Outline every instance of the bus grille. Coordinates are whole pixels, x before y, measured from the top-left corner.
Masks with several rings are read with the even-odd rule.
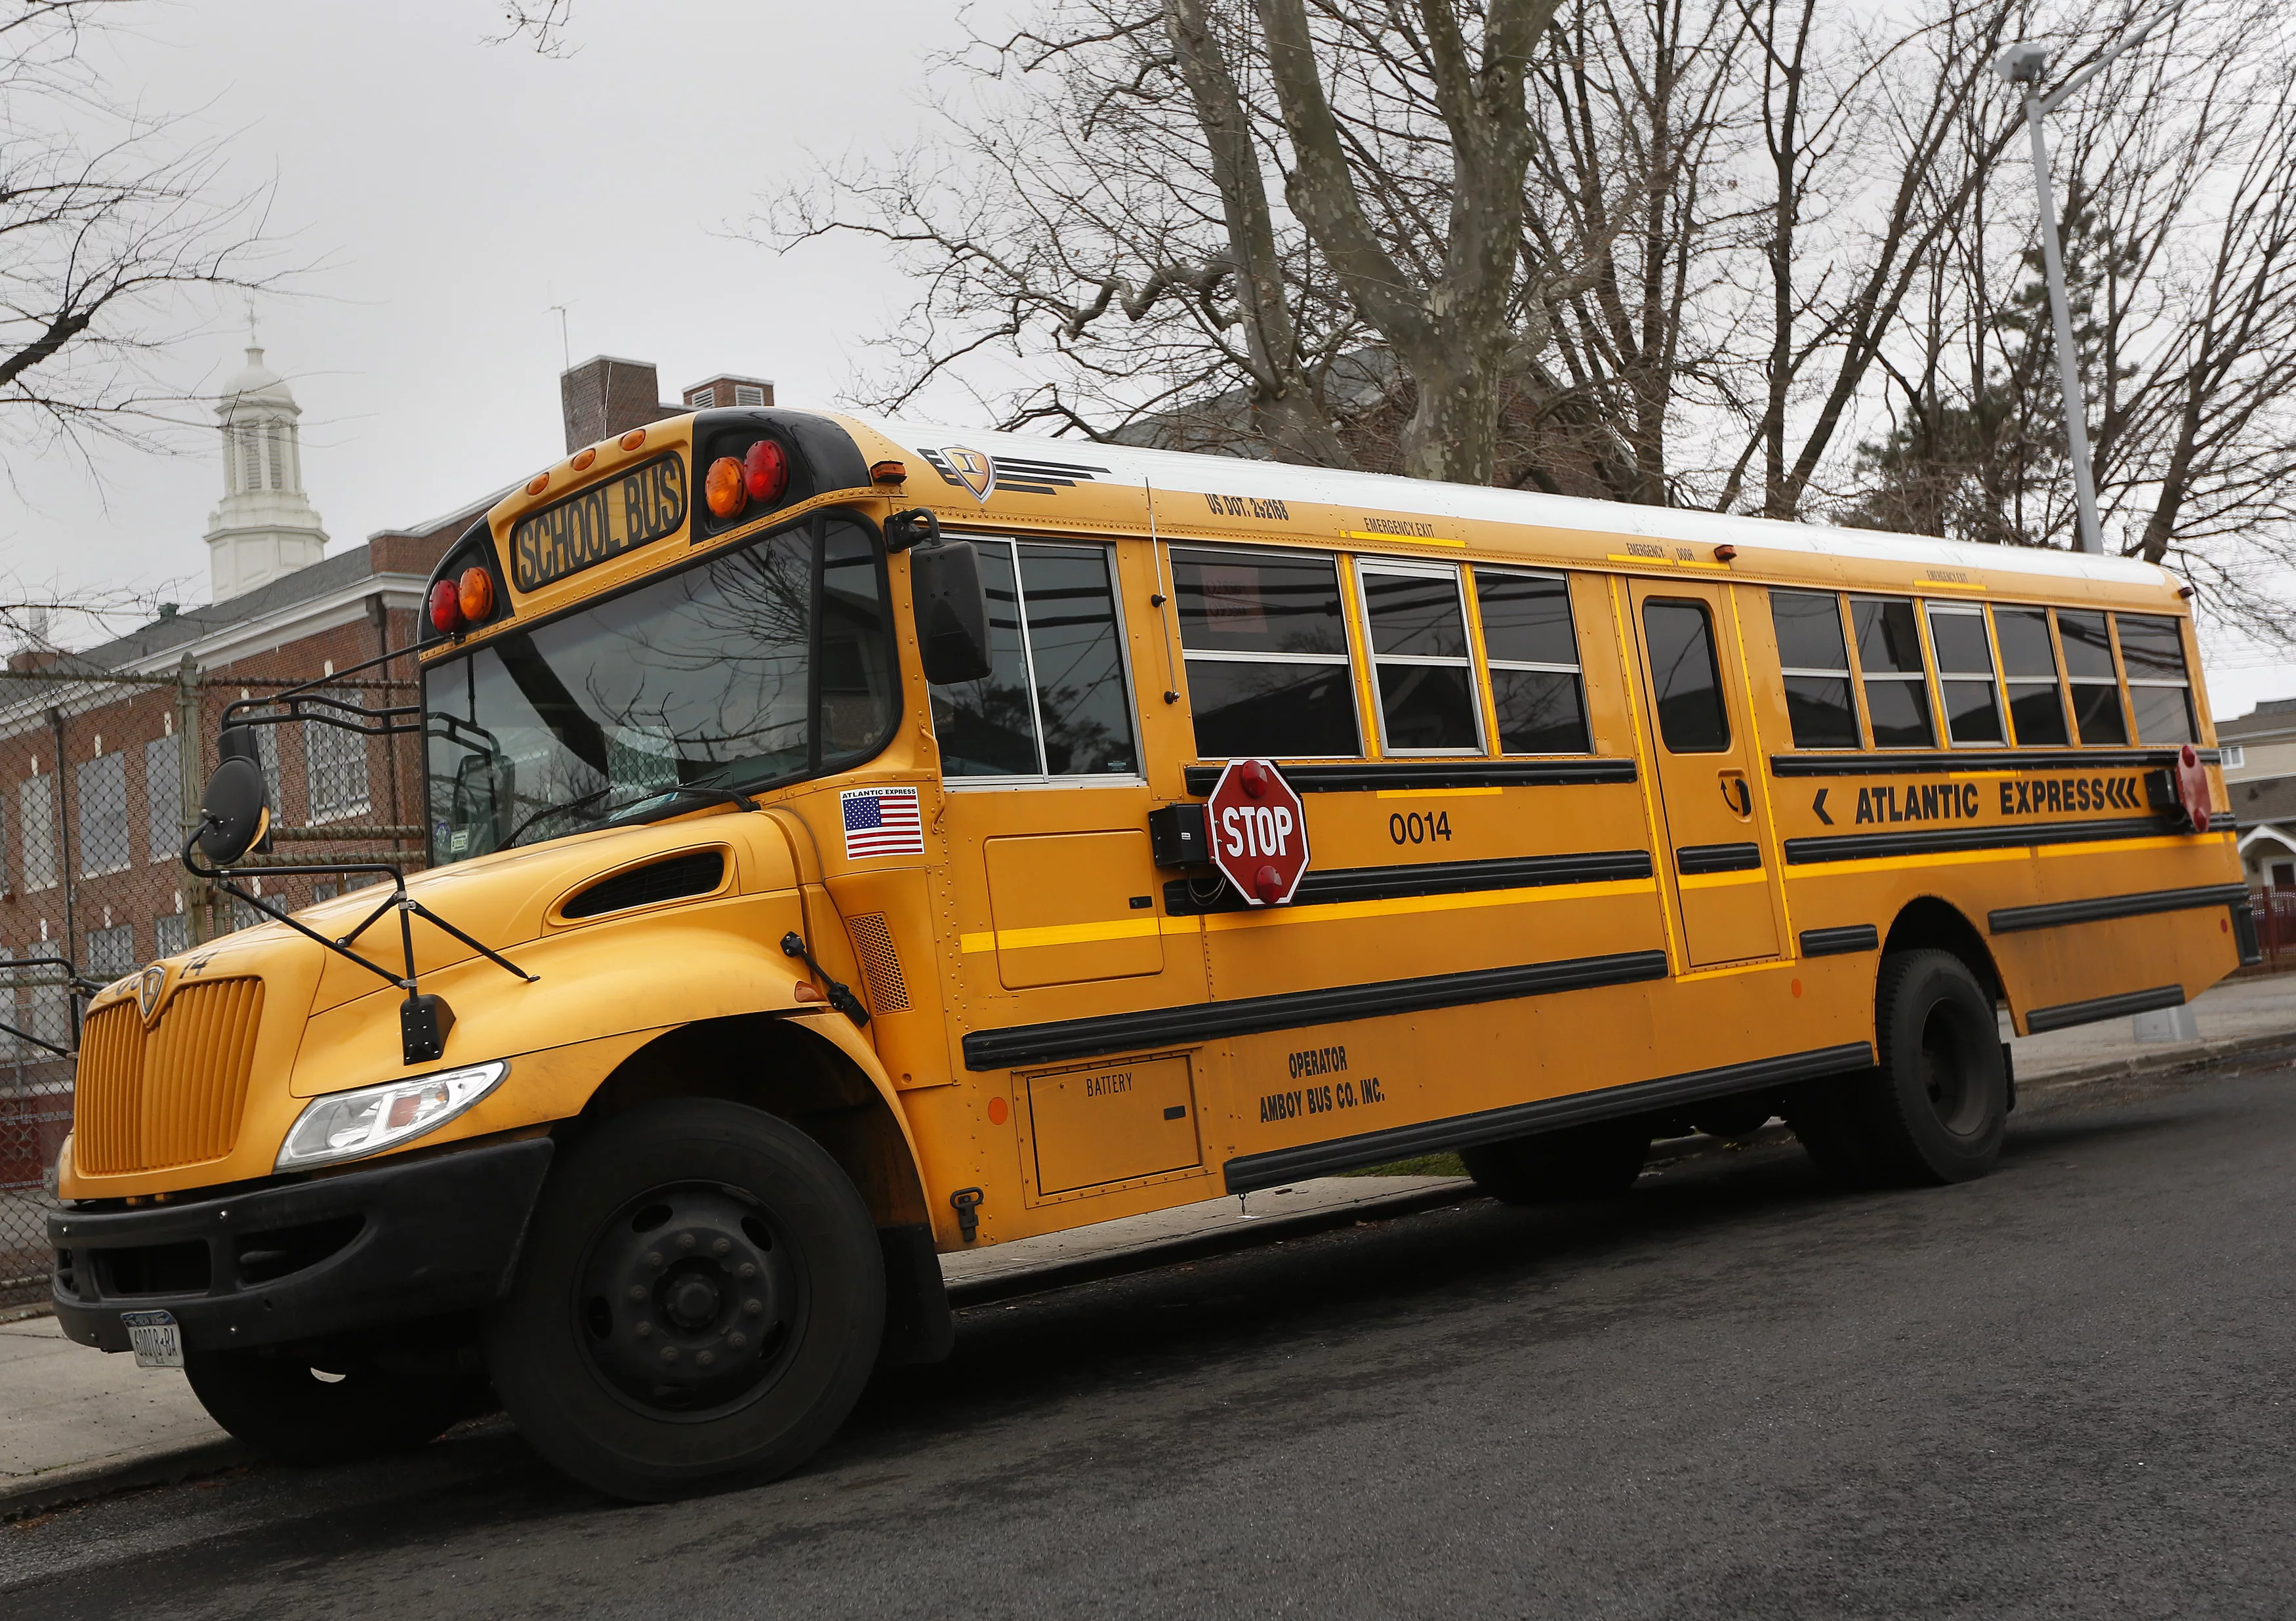
[[[75,1102],[75,1160],[91,1175],[113,1175],[161,1169],[223,1158],[234,1147],[260,1021],[263,980],[248,977],[201,983],[180,988],[148,1031],[132,998],[92,1013],[84,1026]]]

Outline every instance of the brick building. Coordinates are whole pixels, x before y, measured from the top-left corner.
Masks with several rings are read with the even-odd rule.
[[[302,486],[296,405],[289,387],[252,348],[218,407],[225,491],[206,533],[214,602],[160,616],[116,641],[70,653],[32,650],[13,656],[0,687],[0,960],[64,956],[99,982],[250,921],[234,902],[217,907],[178,860],[226,705],[343,670],[411,642],[426,577],[449,543],[495,499],[327,554],[325,534]],[[414,739],[365,739],[336,729],[297,725],[268,728],[264,760],[282,825],[347,837],[282,842],[280,860],[379,842],[375,831],[417,822],[421,791]],[[70,1011],[60,985],[0,988],[0,1022],[60,1045],[72,1045]],[[410,670],[399,665],[350,678],[401,682],[357,689],[368,701],[411,702]],[[305,905],[325,880],[278,879],[266,891]],[[20,1065],[43,1052],[0,1034],[0,1053]]]
[[[297,406],[289,386],[253,348],[217,406],[225,491],[206,533],[214,601],[207,606],[172,610],[109,643],[69,653],[20,652],[0,682],[0,960],[62,955],[101,982],[251,920],[235,902],[216,906],[178,861],[226,705],[327,676],[413,643],[426,577],[451,543],[506,491],[496,490],[454,512],[326,554],[326,535],[301,483]],[[336,728],[303,724],[261,728],[282,864],[377,850],[390,831],[411,831],[421,817],[420,751],[414,737],[364,739]],[[654,365],[599,356],[562,374],[562,395],[568,451],[687,408],[661,402]],[[70,1025],[61,987],[0,994],[0,1022],[46,1033]],[[376,706],[414,702],[410,660],[348,677],[345,693]],[[724,373],[682,391],[680,397],[772,405],[770,381]],[[327,879],[278,878],[263,889],[294,906],[334,890]],[[417,862],[422,846],[409,838],[395,853]]]

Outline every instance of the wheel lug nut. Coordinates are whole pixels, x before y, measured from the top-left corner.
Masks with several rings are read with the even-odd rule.
[[[729,1343],[733,1348],[739,1350],[746,1347],[748,1341],[747,1337],[741,1332],[735,1331],[729,1336]]]
[[[712,1252],[715,1256],[723,1257],[729,1253],[731,1248],[730,1240],[721,1236],[714,1241],[711,1247]]]
[[[677,1240],[678,1248],[683,1250],[690,1250],[694,1248],[696,1241],[694,1235],[689,1232],[680,1234]]]
[[[646,1290],[643,1285],[632,1285],[627,1291],[628,1298],[635,1302],[642,1302],[646,1297]]]
[[[714,1365],[715,1356],[711,1351],[705,1350],[698,1354],[697,1361],[700,1365],[706,1367]]]
[[[648,1251],[645,1257],[645,1264],[650,1267],[660,1269],[664,1264],[664,1257],[659,1250]]]
[[[762,1300],[751,1298],[744,1301],[742,1309],[745,1314],[753,1316],[761,1314],[763,1310]]]
[[[649,1322],[642,1322],[636,1324],[634,1331],[640,1338],[650,1338],[653,1331],[653,1325]]]
[[[676,1347],[670,1346],[665,1346],[660,1349],[660,1357],[664,1363],[672,1363],[677,1360],[678,1353]]]
[[[757,1275],[758,1268],[754,1263],[744,1262],[736,1270],[736,1276],[740,1279],[745,1281],[752,1279]]]

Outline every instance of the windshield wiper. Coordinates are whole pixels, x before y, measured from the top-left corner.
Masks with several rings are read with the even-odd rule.
[[[684,785],[662,790],[620,810],[611,819],[615,822],[644,822],[671,814],[681,801],[701,800],[706,803],[731,804],[744,811],[755,811],[760,808],[757,801],[748,795],[725,788],[703,785]]]
[[[504,849],[513,847],[521,835],[537,823],[549,816],[578,809],[613,791],[615,785],[610,784],[587,794],[542,807],[520,823],[504,840],[499,847]]]

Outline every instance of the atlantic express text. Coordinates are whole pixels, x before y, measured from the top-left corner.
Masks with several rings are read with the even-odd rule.
[[[2112,808],[2141,813],[2147,809],[2139,779],[2129,775],[2098,775],[1998,782],[1998,814],[2004,816],[2043,816]],[[1985,798],[1978,784],[1948,782],[1878,786],[1859,789],[1856,821],[1861,824],[1978,819]]]

